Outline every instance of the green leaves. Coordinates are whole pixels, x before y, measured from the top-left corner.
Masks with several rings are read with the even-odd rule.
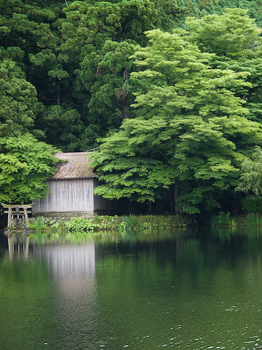
[[[247,56],[256,46],[259,40],[259,35],[261,31],[256,25],[253,20],[246,15],[247,11],[240,9],[226,9],[222,16],[214,14],[206,16],[201,19],[193,18],[187,18],[186,23],[190,30],[193,41],[197,43],[200,48],[204,51],[213,52],[220,56],[239,57]]]
[[[191,213],[199,211],[204,206],[217,205],[218,194],[236,185],[242,160],[251,152],[255,144],[261,146],[262,89],[261,31],[256,25],[254,19],[261,21],[259,0],[250,2],[240,1],[161,0],[61,1],[48,0],[37,3],[33,1],[8,0],[0,3],[0,134],[2,138],[18,137],[29,132],[66,151],[85,150],[97,146],[97,138],[110,134],[103,142],[96,156],[96,168],[105,182],[98,192],[111,198],[124,196],[139,201],[153,200],[165,196],[168,191],[176,191],[176,201],[183,210]],[[14,157],[11,151],[0,155],[6,171],[1,173],[7,183],[28,169],[27,162]],[[222,7],[239,7],[235,9],[228,9],[222,13]],[[240,7],[249,8],[250,17]],[[185,15],[197,15],[187,19],[184,26]],[[9,163],[10,173],[6,172]],[[165,28],[166,32],[156,28]]]
[[[79,113],[76,109],[61,107],[57,105],[53,105],[43,110],[41,124],[38,122],[39,128],[44,131],[48,139],[54,146],[59,148],[63,148],[65,152],[76,151],[74,150],[83,151],[91,147],[94,143],[97,136],[95,128],[88,130],[85,127],[81,119],[81,115]]]
[[[13,136],[17,136],[33,127],[35,116],[38,106],[36,95],[36,91],[33,85],[26,81],[24,75],[18,66],[12,60],[7,59],[0,61],[0,137]]]
[[[255,147],[254,151],[251,158],[246,158],[243,162],[241,168],[241,174],[238,186],[237,186],[236,190],[241,191],[247,194],[253,194],[257,196],[262,194],[262,149],[259,147]]]
[[[249,73],[229,70],[212,69],[210,63],[214,58],[213,54],[202,53],[185,31],[178,30],[171,34],[154,30],[146,33],[149,39],[149,46],[139,48],[132,57],[139,70],[131,74],[132,79],[136,79],[137,89],[135,102],[132,106],[136,109],[136,118],[124,120],[120,131],[103,140],[100,150],[95,154],[95,169],[105,183],[95,191],[99,194],[112,198],[127,197],[137,201],[154,200],[164,195],[166,190],[175,187],[176,208],[191,214],[198,213],[200,209],[208,205],[219,206],[216,198],[222,192],[237,184],[240,166],[247,148],[262,142],[261,125],[250,121],[244,117],[249,111],[242,106],[244,102],[233,94],[236,86],[247,87],[251,85],[245,81]]]
[[[35,199],[39,199],[45,196],[48,191],[48,187],[45,182],[48,177],[54,174],[55,170],[54,166],[59,160],[52,155],[56,150],[53,147],[42,142],[38,142],[34,137],[29,134],[25,134],[24,136],[3,138],[0,139],[0,186],[1,190],[0,195],[0,201],[6,202],[11,204],[16,203],[22,204],[31,202]]]
[[[89,219],[87,218],[71,218],[71,219],[65,222],[65,226],[68,231],[71,232],[77,233],[82,232],[93,232],[96,227],[98,226]]]

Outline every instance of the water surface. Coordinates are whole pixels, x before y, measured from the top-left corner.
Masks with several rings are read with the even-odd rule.
[[[141,350],[148,349],[262,349],[262,238],[258,232],[240,233],[217,230],[210,232],[200,231],[198,232],[176,232],[147,234],[143,236],[133,233],[125,237],[106,235],[95,241],[88,238],[71,243],[67,240],[61,242],[58,238],[54,243],[45,241],[32,236],[9,239],[1,235],[0,246],[0,348],[5,350],[66,349],[106,349],[110,350],[127,349]]]

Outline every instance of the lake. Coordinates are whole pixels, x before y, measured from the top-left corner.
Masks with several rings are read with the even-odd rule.
[[[211,231],[201,229],[194,231],[157,232],[142,234],[131,232],[125,235],[105,233],[92,239],[92,235],[80,235],[61,238],[57,235],[45,239],[41,234],[8,238],[5,234],[0,235],[0,350],[33,350],[44,349],[61,350],[104,349],[111,350],[130,349],[134,350],[175,349],[262,349],[262,234],[256,230],[245,232],[235,232],[215,229]]]

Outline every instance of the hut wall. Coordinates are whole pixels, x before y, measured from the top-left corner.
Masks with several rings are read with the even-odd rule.
[[[94,187],[93,182],[93,178],[89,179],[77,179],[71,180],[49,181],[49,189],[50,193],[48,193],[47,198],[35,201],[34,200],[33,213],[63,212],[87,212],[94,213],[94,198],[93,191]]]

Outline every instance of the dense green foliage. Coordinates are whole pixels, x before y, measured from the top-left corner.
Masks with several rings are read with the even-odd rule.
[[[51,218],[43,217],[31,218],[29,222],[29,227],[31,231],[38,233],[45,233],[52,234],[55,239],[62,236],[66,235],[67,238],[70,233],[78,234],[85,233],[91,233],[91,239],[103,237],[103,233],[108,232],[112,233],[120,232],[124,237],[126,233],[131,233],[134,237],[138,237],[139,232],[152,232],[160,230],[167,230],[169,231],[175,228],[185,228],[185,225],[181,221],[178,215],[147,215],[137,216],[133,215],[125,216],[104,216],[101,215],[90,218],[83,217],[65,218]],[[95,236],[95,232],[99,232],[99,234]],[[117,237],[119,236],[111,235]]]
[[[262,151],[260,147],[256,146],[253,153],[251,157],[244,160],[241,166],[241,171],[238,185],[236,189],[238,191],[244,192],[246,195],[242,203],[242,206],[245,212],[249,213],[256,212],[262,212],[262,196],[261,198],[262,190]]]
[[[262,212],[262,196],[257,196],[249,195],[245,197],[242,203],[243,209],[246,213],[253,213]]]
[[[19,66],[17,66],[15,62],[9,59],[5,59],[0,62],[0,133],[1,137],[12,136],[17,136],[24,132],[25,132],[32,128],[34,124],[35,115],[34,113],[37,109],[37,102],[36,91],[33,85],[26,81],[25,77]]]
[[[138,50],[133,56],[140,71],[131,75],[139,82],[135,99],[136,118],[125,120],[120,131],[105,139],[95,157],[95,166],[105,184],[97,188],[97,193],[109,198],[127,197],[138,201],[153,200],[163,195],[165,189],[174,191],[176,211],[191,213],[197,213],[203,208],[210,209],[215,206],[220,207],[216,199],[220,193],[237,185],[241,163],[245,158],[249,149],[262,142],[261,124],[246,119],[249,111],[243,107],[244,101],[235,93],[250,89],[252,85],[247,81],[248,71],[237,72],[227,69],[212,68],[216,55],[200,51],[194,40],[195,34],[179,29],[171,34],[156,30],[148,32],[149,45]],[[233,10],[220,17],[222,23],[228,13],[241,19],[244,13]],[[245,35],[253,35],[253,31]],[[243,17],[247,21],[249,17]]]
[[[189,16],[200,17],[209,14],[221,14],[224,8],[229,7],[246,8],[259,25],[261,20],[261,0],[250,1],[180,0],[151,0],[76,1],[52,0],[44,1],[0,0],[0,60],[1,66],[0,79],[5,81],[1,86],[1,92],[0,120],[4,134],[11,131],[5,126],[14,122],[18,124],[21,131],[26,128],[37,129],[34,134],[45,139],[49,143],[60,148],[64,151],[77,151],[95,147],[97,143],[97,137],[105,136],[108,131],[119,127],[123,119],[135,113],[129,108],[133,100],[133,86],[129,82],[130,74],[135,68],[129,57],[135,50],[137,44],[144,46],[148,43],[144,31],[159,28],[169,32],[175,27],[185,26],[184,19]],[[232,35],[232,41],[239,42]],[[22,119],[17,120],[20,112]],[[9,93],[10,85],[14,87]],[[9,74],[5,73],[8,68]]]
[[[38,148],[36,138],[46,151],[50,144],[64,151],[84,151],[102,144],[96,156],[96,169],[105,183],[96,192],[108,198],[128,198],[135,201],[150,202],[158,199],[168,201],[171,211],[193,213],[223,205],[221,199],[227,192],[232,194],[238,183],[242,161],[249,158],[254,151],[254,146],[261,146],[262,80],[261,36],[262,14],[261,0],[248,1],[244,0],[97,0],[81,1],[47,0],[39,2],[32,0],[0,0],[0,133],[2,158],[7,151],[13,156],[13,151],[6,148],[12,142],[18,144],[32,142]],[[6,200],[29,201],[28,195],[23,189],[20,194],[7,196],[9,181],[2,180],[1,188]],[[7,171],[16,179],[16,166],[1,165],[0,177]],[[17,161],[24,162],[22,148]],[[30,174],[34,174],[38,168],[33,165]],[[49,158],[44,161],[49,167],[52,163]],[[30,132],[27,140],[20,137]]]
[[[24,136],[4,138],[0,138],[0,186],[1,190],[0,195],[0,202],[11,203],[17,203],[22,204],[27,203],[31,203],[33,199],[38,199],[44,197],[48,191],[48,188],[45,180],[55,172],[54,166],[59,160],[51,154],[56,151],[53,147],[42,142],[39,142],[29,134],[25,134]]]
[[[257,196],[262,194],[262,151],[260,147],[255,147],[255,150],[251,158],[245,159],[242,164],[241,169],[241,175],[239,181],[239,183],[237,189],[246,193],[253,194]]]

